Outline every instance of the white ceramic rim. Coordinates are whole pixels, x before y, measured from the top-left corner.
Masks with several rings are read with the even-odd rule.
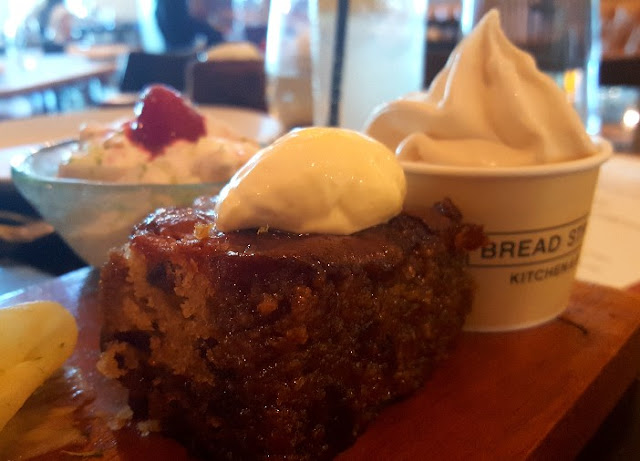
[[[496,168],[437,165],[413,161],[400,161],[405,173],[423,174],[434,176],[469,177],[485,178],[524,177],[550,176],[561,175],[591,169],[603,163],[612,156],[613,152],[611,143],[598,136],[592,138],[598,149],[596,154],[581,159],[562,162],[527,166],[509,167],[496,167]]]

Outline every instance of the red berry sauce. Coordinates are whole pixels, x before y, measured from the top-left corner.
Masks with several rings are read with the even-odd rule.
[[[194,142],[206,133],[205,122],[203,117],[181,98],[179,93],[169,87],[161,85],[153,85],[144,91],[133,109],[137,117],[128,124],[125,131],[130,140],[146,149],[154,156],[161,154],[164,148],[176,140],[181,139]]]

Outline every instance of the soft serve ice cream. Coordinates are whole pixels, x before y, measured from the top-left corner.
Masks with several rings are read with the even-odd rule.
[[[382,144],[357,132],[333,128],[309,128],[292,131],[261,151],[242,167],[220,193],[216,207],[218,229],[224,232],[249,228],[273,228],[294,233],[325,233],[346,235],[387,221],[401,212],[406,189],[404,173],[393,153]]]
[[[390,102],[378,108],[367,123],[366,132],[395,151],[401,160],[427,162],[433,164],[490,167],[504,167],[562,162],[592,156],[597,150],[584,129],[578,115],[569,104],[564,93],[552,79],[538,70],[532,57],[512,44],[501,29],[499,13],[493,9],[481,20],[473,31],[456,47],[443,70],[438,74],[427,92],[410,94],[402,99]]]
[[[403,166],[407,187],[404,209],[411,214],[427,215],[429,206],[444,195],[450,198],[467,221],[482,224],[489,241],[484,247],[469,254],[468,269],[475,281],[476,291],[471,312],[464,328],[481,331],[501,331],[531,327],[554,319],[567,307],[589,217],[600,165],[611,155],[610,145],[603,140],[591,140],[563,92],[552,80],[537,69],[533,59],[510,43],[500,28],[498,12],[492,10],[455,49],[447,64],[426,93],[413,94],[382,106],[374,113],[366,132],[395,151]]]
[[[79,148],[59,169],[59,176],[103,181],[127,183],[186,183],[219,182],[228,180],[259,148],[257,143],[242,137],[224,123],[203,116],[187,103],[175,92],[167,87],[156,85],[146,91],[134,109],[137,118],[116,123],[110,126],[88,125],[81,130]]]

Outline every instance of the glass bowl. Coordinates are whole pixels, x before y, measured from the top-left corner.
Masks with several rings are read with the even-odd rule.
[[[140,222],[151,212],[159,208],[190,205],[196,197],[217,194],[225,183],[157,184],[126,184],[57,177],[58,165],[66,160],[77,145],[76,141],[68,141],[12,158],[11,164],[12,179],[16,188],[84,261],[95,267],[100,267],[107,259],[109,249],[125,244],[135,224]]]

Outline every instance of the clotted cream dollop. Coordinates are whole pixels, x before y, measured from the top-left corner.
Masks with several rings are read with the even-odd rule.
[[[401,212],[406,190],[404,173],[393,152],[377,141],[358,132],[336,128],[306,128],[290,132],[259,152],[237,172],[220,193],[216,204],[217,228],[224,232],[242,229],[267,227],[295,233],[323,233],[346,235],[387,221]]]

